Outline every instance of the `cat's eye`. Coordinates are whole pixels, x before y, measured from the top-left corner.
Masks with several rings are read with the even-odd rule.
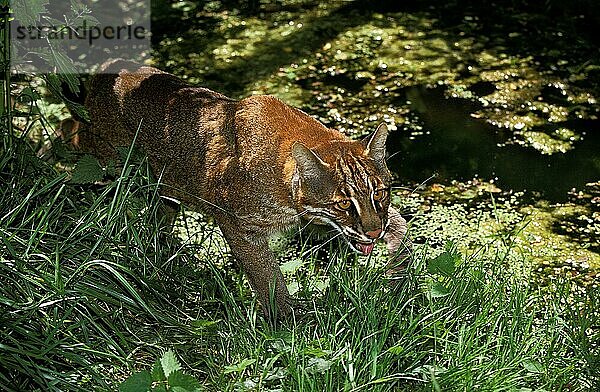
[[[385,198],[387,191],[385,190],[376,190],[373,194],[373,198],[375,201],[379,201]]]
[[[351,208],[352,204],[353,203],[349,200],[342,200],[337,203],[337,205],[338,207],[343,210],[347,210]]]

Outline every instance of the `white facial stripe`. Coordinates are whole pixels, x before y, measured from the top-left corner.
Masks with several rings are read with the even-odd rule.
[[[326,210],[309,206],[304,206],[305,210],[317,216],[317,218],[321,220],[329,225],[337,231],[342,234],[345,240],[351,243],[350,238],[360,238],[364,242],[368,242],[371,240],[368,238],[363,238],[364,236],[359,233],[352,228],[348,226],[343,227],[333,220],[328,218],[331,214]],[[355,199],[352,201],[356,203]]]
[[[343,229],[343,228],[338,225],[338,224],[331,220],[326,218],[322,218],[322,219],[336,230],[341,233],[345,236],[347,235]]]
[[[353,198],[349,199],[352,201],[354,205],[359,216],[361,215],[361,211],[360,206],[357,200]]]
[[[375,211],[377,211],[377,209],[374,198],[374,192],[371,192],[370,198],[371,200],[372,205]]]
[[[346,231],[350,234],[358,236],[360,236],[360,235],[357,231],[352,228],[348,226],[346,227]]]
[[[308,212],[314,215],[320,219],[321,219],[327,223],[330,224],[339,230],[339,228],[335,222],[328,218],[334,218],[333,214],[332,214],[328,211],[326,209],[320,208],[316,208],[309,206],[303,206],[304,209]]]
[[[330,212],[325,209],[320,208],[316,208],[309,206],[303,206],[303,207],[306,211],[324,219],[322,215],[333,218],[334,217]]]

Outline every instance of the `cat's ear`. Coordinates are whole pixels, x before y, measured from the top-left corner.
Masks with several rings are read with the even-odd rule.
[[[316,199],[322,199],[333,192],[335,187],[332,175],[329,170],[330,166],[319,157],[315,152],[298,142],[295,142],[292,148],[292,155],[296,163],[299,176],[307,194]]]
[[[292,155],[296,163],[299,172],[303,178],[307,178],[318,179],[327,174],[329,165],[320,158],[310,149],[299,142],[295,142],[292,148]]]
[[[386,142],[388,134],[388,130],[387,126],[382,122],[375,131],[371,134],[364,138],[361,142],[365,149],[365,153],[372,159],[376,162],[379,167],[385,168],[385,162]]]

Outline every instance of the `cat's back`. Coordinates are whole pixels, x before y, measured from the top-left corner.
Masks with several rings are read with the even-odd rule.
[[[242,147],[240,154],[246,158],[242,160],[250,167],[265,164],[283,166],[290,161],[293,143],[299,142],[310,148],[332,141],[346,140],[344,136],[335,130],[331,130],[315,119],[299,109],[289,106],[277,98],[267,95],[255,95],[239,101],[235,117],[238,143],[243,147],[247,146],[247,154]]]
[[[109,146],[128,146],[139,128],[138,141],[149,155],[173,147],[187,144],[196,138],[192,131],[209,126],[220,127],[225,123],[228,112],[236,101],[209,89],[192,86],[176,76],[152,67],[120,59],[116,59],[103,64],[96,75],[90,79],[86,101],[86,106],[90,113],[92,128],[88,135],[83,135],[83,148],[104,155],[111,155]]]
[[[86,104],[90,110],[100,114],[108,112],[107,105],[112,109],[117,109],[111,114],[119,114],[127,127],[137,127],[140,121],[145,121],[148,125],[165,126],[164,121],[168,116],[175,118],[169,113],[172,109],[177,111],[177,119],[182,117],[192,123],[198,116],[198,111],[204,107],[229,103],[233,101],[224,95],[214,91],[204,88],[192,86],[180,78],[156,68],[120,59],[116,59],[103,64],[98,73],[91,79],[89,89],[90,93]]]

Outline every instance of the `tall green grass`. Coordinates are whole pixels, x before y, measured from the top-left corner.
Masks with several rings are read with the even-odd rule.
[[[78,185],[68,182],[68,176],[38,159],[25,141],[5,134],[0,162],[0,390],[114,390],[130,373],[150,367],[168,348],[174,350],[185,370],[209,390],[378,391],[454,391],[571,390],[592,391],[599,386],[599,291],[577,291],[565,281],[541,290],[510,274],[500,255],[487,251],[469,257],[449,248],[440,254],[425,246],[417,249],[414,260],[401,279],[390,283],[384,270],[344,252],[338,244],[330,243],[328,271],[313,255],[291,279],[300,282],[300,305],[296,317],[273,326],[263,319],[242,276],[227,260],[227,255],[210,234],[195,242],[174,239],[162,226],[157,185],[144,162],[126,164],[120,177],[106,185]],[[331,277],[324,295],[315,294],[306,275],[308,270]],[[204,247],[214,247],[202,260],[195,256]]]
[[[169,304],[179,296],[176,281],[187,276],[179,262],[186,257],[161,236],[157,213],[158,197],[156,185],[148,182],[149,172],[126,165],[121,177],[106,187],[70,185],[67,174],[59,172],[36,158],[24,140],[5,135],[0,169],[1,191],[0,199],[1,281],[1,367],[0,386],[10,390],[26,390],[36,386],[46,389],[71,387],[75,389],[87,383],[107,387],[125,373],[111,375],[106,371],[125,372],[134,352],[154,343],[141,340],[158,332],[157,325],[178,325],[178,311]],[[179,268],[176,279],[168,274]]]

